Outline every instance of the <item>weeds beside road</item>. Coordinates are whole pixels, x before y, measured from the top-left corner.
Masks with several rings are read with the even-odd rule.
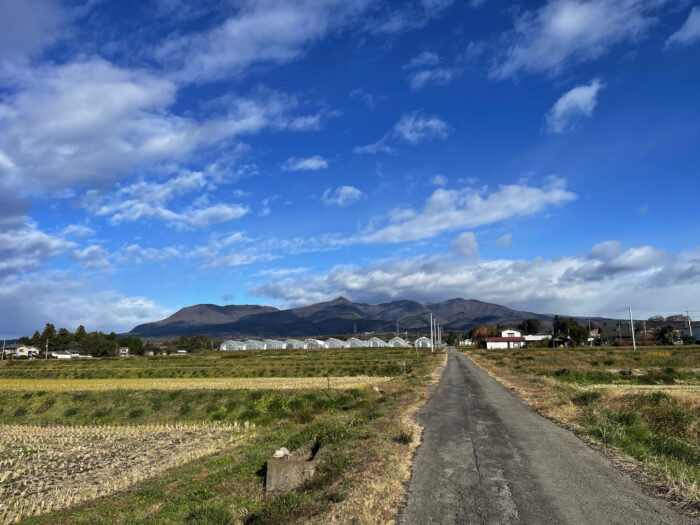
[[[464,353],[503,383],[513,388],[534,408],[544,415],[561,422],[611,451],[616,451],[617,458],[671,497],[687,506],[700,510],[700,391],[694,388],[700,385],[700,349],[684,347],[661,348],[653,347],[636,350],[611,348],[468,350]],[[624,461],[631,456],[636,462]]]

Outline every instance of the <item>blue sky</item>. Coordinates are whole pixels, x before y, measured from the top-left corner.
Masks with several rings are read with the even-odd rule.
[[[433,301],[456,297],[474,298],[541,312],[612,315],[631,305],[644,316],[688,307],[700,313],[700,226],[697,215],[700,168],[700,3],[680,0],[555,0],[506,4],[492,0],[431,0],[384,3],[367,0],[123,1],[0,0],[0,335],[11,337],[31,332],[48,321],[62,326],[121,331],[195,303],[298,305],[337,297],[374,303],[399,298]]]

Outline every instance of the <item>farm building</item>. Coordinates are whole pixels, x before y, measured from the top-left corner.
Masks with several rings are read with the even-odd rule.
[[[348,348],[358,348],[365,347],[366,345],[363,341],[355,337],[354,337],[347,339],[346,344]]]
[[[387,343],[381,339],[377,337],[371,337],[367,342],[367,346],[370,347],[386,347]]]
[[[245,350],[246,348],[245,343],[240,341],[232,340],[227,340],[220,344],[220,351],[226,351]]]
[[[524,337],[488,337],[483,340],[487,349],[498,349],[521,348],[525,347],[526,341]]]
[[[311,339],[306,339],[304,342],[304,348],[308,349],[321,348],[326,348],[325,344],[322,340],[313,339],[309,338]]]
[[[293,339],[288,339],[284,341],[284,348],[287,349],[302,349],[306,346],[304,346],[304,342],[299,340]]]
[[[248,350],[263,350],[265,349],[265,345],[262,341],[249,339],[245,341],[245,349]]]
[[[524,335],[523,338],[524,338],[526,342],[530,343],[531,342],[539,342],[543,340],[547,340],[551,338],[551,334],[536,334],[532,335]]]
[[[389,348],[390,347],[396,347],[405,348],[410,347],[410,345],[407,341],[402,338],[398,337],[393,337],[395,338],[390,339],[388,343]]]
[[[264,342],[264,347],[266,350],[275,349],[284,349],[285,347],[285,343],[281,341],[272,339],[266,339]]]
[[[328,348],[346,348],[347,346],[345,341],[340,340],[336,338],[330,338],[325,341],[325,347]]]
[[[501,337],[504,338],[522,337],[522,332],[516,329],[510,328],[507,329],[501,332]]]
[[[415,342],[415,347],[428,348],[432,347],[431,346],[431,341],[429,337],[422,336],[424,337],[419,337]]]

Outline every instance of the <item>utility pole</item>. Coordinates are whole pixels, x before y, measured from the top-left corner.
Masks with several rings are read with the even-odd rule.
[[[433,317],[431,312],[430,315],[430,331],[431,349],[431,353],[434,352],[434,341],[433,322]]]
[[[2,355],[0,360],[4,360],[5,350],[5,344],[6,342],[4,338],[3,342]]]
[[[620,343],[622,342],[621,325],[621,321],[618,321],[618,323],[619,339]]]
[[[689,330],[689,334],[692,338],[693,335],[692,330],[691,318],[690,317],[688,308],[687,307],[686,311],[688,323]]]
[[[633,348],[634,351],[636,351],[636,343],[634,325],[631,306],[629,306],[630,325],[632,338]]]
[[[647,335],[646,322],[644,319],[643,323],[644,337],[644,345],[647,346]]]
[[[45,354],[45,359],[48,359],[48,351],[49,339],[48,337],[46,341]]]

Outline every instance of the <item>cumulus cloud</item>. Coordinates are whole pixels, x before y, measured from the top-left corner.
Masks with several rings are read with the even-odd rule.
[[[700,247],[675,255],[647,246],[627,247],[618,245],[616,250],[605,256],[595,249],[588,255],[563,256],[550,259],[539,257],[532,259],[469,259],[450,257],[441,254],[434,257],[382,260],[364,266],[340,265],[325,273],[313,274],[267,282],[253,289],[255,295],[274,298],[290,305],[307,304],[343,295],[353,300],[373,303],[406,298],[428,301],[436,301],[457,297],[474,298],[530,311],[572,314],[579,312],[605,312],[618,311],[621,317],[625,307],[631,303],[637,310],[652,311],[656,307],[672,304],[691,304],[700,292]]]
[[[72,279],[64,273],[55,272],[46,276],[31,274],[24,278],[7,280],[0,282],[0,333],[9,338],[30,335],[37,329],[41,330],[46,322],[50,322],[59,327],[66,327],[73,330],[82,323],[88,330],[124,332],[139,324],[163,318],[172,312],[158,305],[146,297],[128,296],[112,290],[97,292],[91,291],[81,282]]]
[[[109,254],[103,247],[96,245],[91,245],[81,250],[75,250],[69,253],[69,257],[80,264],[83,268],[96,270],[111,271],[113,268],[109,260]]]
[[[372,232],[365,232],[356,239],[366,243],[387,242],[402,242],[413,241],[432,237],[444,232],[476,227],[501,221],[511,218],[526,216],[536,213],[551,205],[561,205],[576,199],[578,195],[565,189],[565,181],[554,178],[544,187],[538,187],[523,185],[500,185],[496,191],[490,192],[468,188],[457,190],[439,188],[428,198],[423,209],[419,213],[412,209],[396,210],[392,213],[392,223]]]
[[[547,128],[550,133],[561,134],[571,130],[577,121],[581,118],[590,117],[597,104],[597,97],[600,90],[604,87],[602,82],[598,79],[594,79],[590,84],[579,86],[572,89],[560,97],[546,115]]]
[[[344,185],[338,187],[334,190],[328,188],[324,193],[322,197],[322,202],[328,206],[334,206],[332,205],[343,207],[356,203],[365,197],[364,193],[356,187]]]
[[[501,42],[502,50],[495,60],[490,73],[495,78],[505,78],[515,76],[521,73],[536,73],[559,74],[569,65],[593,60],[607,53],[614,45],[637,41],[645,37],[650,29],[657,21],[656,13],[671,0],[550,0],[537,10],[528,10],[520,13],[515,20],[513,29],[502,36]]]
[[[674,45],[687,46],[700,41],[700,7],[693,7],[691,10],[687,19],[681,28],[669,37],[666,43],[666,47]]]
[[[283,163],[282,168],[288,171],[315,171],[325,169],[328,167],[328,161],[319,155],[313,155],[315,156],[304,158],[290,157]]]
[[[478,256],[478,242],[473,232],[464,232],[450,243],[450,247],[453,252],[466,256]]]
[[[387,133],[375,143],[363,146],[354,147],[354,153],[362,153],[375,154],[380,152],[391,153],[395,151],[394,147],[390,145],[392,141],[395,142],[404,142],[413,145],[426,141],[433,140],[445,140],[452,130],[452,126],[448,123],[436,116],[432,115],[426,115],[424,111],[418,110],[403,115],[395,125],[391,131]]]
[[[257,89],[247,97],[227,96],[217,101],[219,105],[200,120],[175,114],[171,107],[176,99],[177,87],[173,82],[143,71],[120,68],[102,58],[92,57],[60,65],[45,65],[31,69],[23,68],[4,81],[13,87],[0,106],[0,149],[7,185],[30,192],[62,190],[74,186],[103,186],[139,167],[183,160],[202,147],[211,147],[224,140],[257,133],[267,128],[278,130],[304,130],[316,127],[321,116],[315,115],[311,120],[291,113],[299,105],[296,98],[272,90]]]
[[[181,195],[206,190],[215,190],[222,180],[228,182],[232,181],[230,173],[222,174],[216,167],[215,162],[203,171],[182,170],[176,175],[162,182],[141,180],[120,187],[115,191],[104,196],[89,192],[80,202],[93,214],[99,216],[107,216],[112,224],[137,221],[145,219],[156,219],[179,228],[199,228],[240,218],[249,212],[249,206],[232,203],[222,203],[210,204],[206,193],[196,199],[188,206],[178,206],[176,212],[169,203]]]
[[[30,223],[7,231],[0,231],[0,278],[10,277],[37,270],[43,267],[51,260],[56,258],[67,251],[75,247],[75,243],[62,238],[49,235],[38,229],[36,225]]]
[[[448,83],[461,73],[461,69],[457,67],[435,67],[441,64],[442,60],[436,53],[425,51],[420,54],[412,58],[408,63],[403,66],[403,70],[408,70],[408,78],[410,87],[415,90],[419,90],[430,84],[442,85]]]

